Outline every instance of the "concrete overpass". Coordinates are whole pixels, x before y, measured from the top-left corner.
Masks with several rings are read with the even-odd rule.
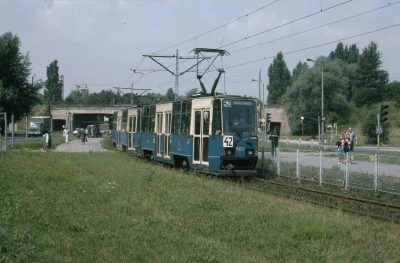
[[[106,107],[56,107],[52,107],[51,111],[53,119],[53,130],[61,130],[64,124],[71,131],[76,128],[83,128],[87,126],[86,121],[97,121],[98,117],[101,116],[109,117],[113,115],[115,110],[128,109],[130,106]]]
[[[62,125],[66,125],[70,131],[76,128],[86,127],[89,124],[82,124],[86,121],[97,121],[97,118],[99,115],[108,117],[113,115],[114,111],[124,109],[129,109],[129,106],[101,107],[52,107],[53,125],[53,130],[62,130]],[[281,133],[286,133],[290,132],[288,121],[283,105],[265,105],[264,111],[262,116],[266,119],[266,113],[271,113],[271,126],[278,126]]]

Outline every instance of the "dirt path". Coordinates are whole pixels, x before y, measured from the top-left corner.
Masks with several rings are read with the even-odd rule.
[[[103,148],[102,149],[101,142],[102,138],[89,138],[87,142],[84,144],[79,140],[75,140],[71,141],[67,144],[64,143],[58,146],[54,151],[57,152],[79,152],[100,151],[109,151]]]

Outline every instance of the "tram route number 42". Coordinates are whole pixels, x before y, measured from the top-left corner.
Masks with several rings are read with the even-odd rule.
[[[223,147],[233,147],[233,136],[224,136],[223,139]]]

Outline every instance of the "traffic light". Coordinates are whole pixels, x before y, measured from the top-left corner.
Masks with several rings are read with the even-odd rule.
[[[269,113],[267,113],[267,117],[266,120],[269,124],[271,121],[271,114]]]
[[[334,122],[336,121],[332,120],[331,122],[331,126],[334,127]]]
[[[384,110],[386,109],[390,106],[381,104],[380,107],[380,122],[382,123],[388,120],[389,119],[385,116],[389,113],[388,112]]]

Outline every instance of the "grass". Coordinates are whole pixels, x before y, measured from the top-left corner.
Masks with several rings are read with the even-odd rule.
[[[109,136],[101,140],[101,144],[103,148],[108,150],[112,150],[114,149],[112,143],[112,138],[113,137]]]
[[[290,200],[273,197],[226,183],[220,180],[211,180],[148,163],[117,152],[79,153],[32,153],[24,151],[0,153],[0,262],[226,262],[395,262],[400,256],[399,226],[389,223],[352,215]]]

